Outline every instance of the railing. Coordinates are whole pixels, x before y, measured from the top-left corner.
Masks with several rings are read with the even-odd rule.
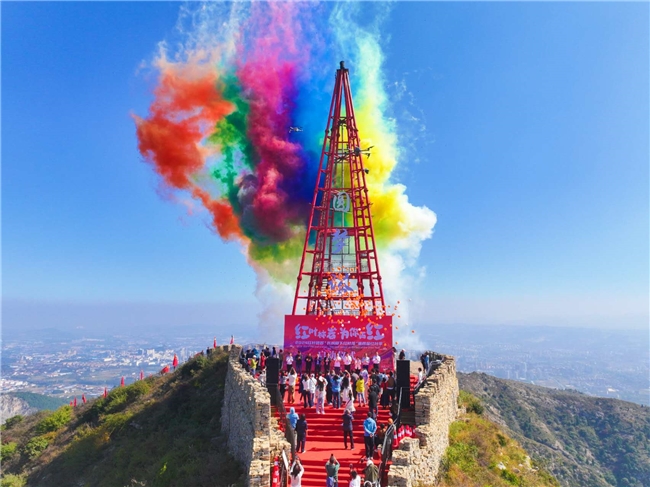
[[[390,425],[386,432],[381,450],[381,460],[379,470],[379,477],[381,485],[385,485],[384,480],[387,470],[387,464],[392,457],[392,445],[394,436],[397,434],[401,421],[401,412],[402,388],[400,388],[398,404],[397,414],[392,425]]]
[[[291,456],[290,463],[295,459],[296,447],[296,443],[295,432],[287,418],[286,408],[284,407],[283,398],[277,385],[275,389],[276,406],[278,413],[280,417],[280,421],[283,427],[285,438],[291,446]]]

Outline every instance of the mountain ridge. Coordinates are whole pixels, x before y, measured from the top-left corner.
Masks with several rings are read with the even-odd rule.
[[[487,417],[499,424],[559,480],[563,486],[600,487],[648,487],[650,483],[650,409],[641,405],[616,399],[592,397],[576,391],[556,390],[474,372],[470,374],[458,373],[460,388],[472,393],[484,403]]]

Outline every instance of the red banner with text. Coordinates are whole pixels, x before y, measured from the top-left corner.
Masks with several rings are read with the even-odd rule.
[[[388,316],[379,317],[375,316],[358,317],[349,316],[285,315],[284,351],[295,355],[299,349],[305,357],[308,352],[315,357],[318,352],[331,355],[337,353],[344,354],[348,352],[357,357],[362,357],[367,353],[371,358],[378,351],[381,358],[381,370],[393,369],[392,322],[392,317]]]

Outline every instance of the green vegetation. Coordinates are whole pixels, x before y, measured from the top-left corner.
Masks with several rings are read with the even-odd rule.
[[[14,442],[10,442],[1,445],[0,450],[0,461],[3,463],[7,461],[12,458],[17,448],[17,444]]]
[[[39,410],[54,410],[64,405],[68,404],[67,400],[60,398],[29,392],[15,392],[10,394],[23,400],[32,408]]]
[[[497,378],[482,374],[468,374],[458,374],[461,387],[478,396],[485,403],[488,417],[508,426],[510,434],[515,438],[565,486],[605,487],[650,487],[650,408],[619,400],[590,397],[573,391],[555,390]]]
[[[453,423],[450,427],[450,444],[443,459],[443,478],[440,487],[484,486],[497,487],[519,486],[524,487],[555,487],[560,484],[548,473],[534,464],[519,444],[502,433],[495,424],[482,417],[484,408],[479,399],[463,390],[459,397],[460,404],[467,410],[467,414],[460,420]]]
[[[37,434],[43,434],[57,431],[66,425],[72,419],[72,407],[68,406],[63,406],[45,417],[37,424],[35,430]]]
[[[41,436],[37,436],[29,440],[23,447],[22,452],[30,459],[36,458],[38,456],[46,449],[50,442],[45,437]]]
[[[461,390],[459,393],[459,404],[464,405],[468,413],[474,413],[480,415],[482,415],[484,411],[484,408],[479,399],[469,393],[465,391]]]
[[[2,426],[2,431],[9,429],[23,421],[24,417],[21,415],[15,415],[15,416],[8,418]]]
[[[144,485],[155,487],[233,485],[243,485],[242,468],[227,452],[225,439],[220,435],[220,420],[228,355],[224,352],[216,352],[207,357],[199,357],[185,364],[176,372],[165,376],[151,377],[128,386],[114,389],[107,396],[74,408],[64,407],[53,413],[38,413],[15,424],[3,437],[3,441],[14,443],[14,451],[3,464],[3,485],[18,485],[22,475],[27,485],[36,487],[54,485],[81,485],[97,487]]]
[[[26,481],[23,475],[5,474],[0,481],[0,487],[23,487],[26,485]]]

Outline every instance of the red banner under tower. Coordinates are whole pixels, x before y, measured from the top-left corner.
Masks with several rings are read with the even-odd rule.
[[[285,317],[285,350],[308,352],[353,352],[357,355],[380,353],[384,367],[392,368],[392,319],[387,315],[372,223],[371,208],[366,181],[369,170],[365,168],[363,158],[370,158],[372,147],[362,148],[355,118],[348,72],[342,61],[338,70],[321,154],[308,227],[297,282],[292,314]]]

